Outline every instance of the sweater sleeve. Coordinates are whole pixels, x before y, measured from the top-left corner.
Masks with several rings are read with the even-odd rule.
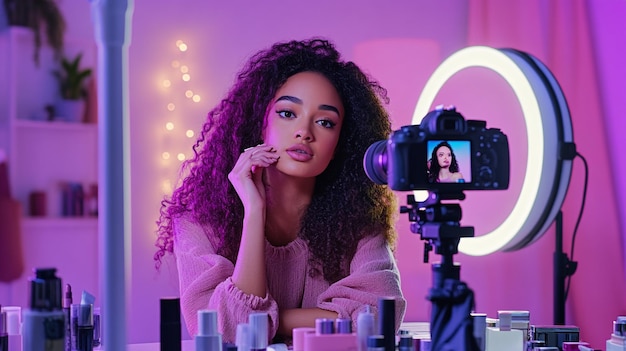
[[[396,332],[400,327],[406,308],[406,301],[402,293],[400,285],[400,275],[393,255],[383,235],[362,238],[350,266],[350,275],[336,282],[320,295],[318,299],[318,307],[324,309],[337,312],[340,318],[350,318],[355,323],[359,313],[365,309],[364,305],[370,305],[373,313],[377,313],[378,300],[382,297],[390,297],[395,298],[395,306]]]
[[[216,253],[208,238],[204,227],[184,216],[175,219],[173,223],[174,231],[174,252],[177,264],[182,313],[190,335],[196,335],[198,327],[197,314],[200,309],[217,310],[219,330],[225,342],[235,342],[237,325],[241,323],[248,323],[249,314],[255,312],[264,312],[269,314],[268,336],[270,340],[275,335],[278,325],[278,306],[272,297],[268,293],[264,298],[244,293],[235,286],[231,279],[235,266],[226,258]]]

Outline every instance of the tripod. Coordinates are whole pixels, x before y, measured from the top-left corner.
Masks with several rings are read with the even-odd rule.
[[[412,233],[420,234],[422,240],[426,241],[424,251],[424,263],[428,262],[429,252],[433,250],[441,256],[441,262],[432,264],[433,284],[429,292],[428,297],[432,304],[430,327],[431,341],[431,349],[439,351],[478,351],[479,347],[474,337],[473,322],[470,314],[474,306],[474,293],[464,282],[460,281],[460,265],[454,263],[452,256],[458,252],[458,245],[461,237],[474,237],[474,227],[461,227],[459,223],[462,215],[460,205],[456,203],[441,204],[440,200],[462,200],[466,197],[462,192],[452,193],[440,193],[429,191],[429,197],[424,202],[417,202],[412,194],[407,196],[407,206],[402,206],[399,212],[408,214]]]

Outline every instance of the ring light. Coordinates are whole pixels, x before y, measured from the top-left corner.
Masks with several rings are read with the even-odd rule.
[[[462,238],[458,250],[469,255],[477,256],[486,255],[498,251],[510,251],[519,249],[537,240],[553,222],[563,203],[571,175],[572,165],[571,157],[564,157],[568,147],[573,145],[573,136],[570,115],[564,95],[556,80],[546,66],[530,55],[516,50],[506,49],[497,49],[481,46],[475,46],[458,51],[443,62],[435,71],[426,84],[416,106],[411,123],[418,124],[431,108],[432,103],[442,86],[455,74],[464,69],[472,67],[483,67],[498,73],[510,85],[519,101],[524,116],[528,141],[527,159],[524,178],[519,197],[511,211],[503,222],[492,231],[472,238]]]

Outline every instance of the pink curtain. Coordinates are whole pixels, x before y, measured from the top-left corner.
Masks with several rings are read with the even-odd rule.
[[[605,340],[610,337],[612,322],[618,315],[626,315],[626,283],[624,270],[622,233],[620,227],[618,200],[614,191],[617,178],[612,177],[612,158],[606,131],[611,125],[606,125],[594,59],[594,46],[587,9],[588,2],[582,0],[560,1],[527,0],[523,1],[469,0],[469,19],[468,46],[482,45],[513,48],[532,54],[549,67],[563,89],[570,108],[577,150],[588,160],[590,172],[586,206],[576,239],[574,260],[578,262],[578,268],[572,280],[566,307],[566,323],[581,327],[581,338],[596,348],[604,348]],[[581,203],[584,169],[580,159],[576,159],[567,197],[563,206],[564,218],[564,248],[569,251],[576,219]],[[554,241],[552,228],[541,241],[516,253],[503,253],[530,261],[540,260],[547,271],[536,273],[546,282],[545,276],[551,274],[553,245],[545,244],[546,240]],[[492,306],[479,291],[496,289],[517,284],[518,275],[513,274],[510,282],[485,280],[483,287],[477,289],[477,306]],[[531,312],[531,323],[536,324],[533,315],[543,316],[540,324],[545,324],[546,307],[551,308],[553,304],[543,301],[536,306],[526,306]],[[534,292],[551,301],[552,290],[550,286],[535,286]],[[527,281],[528,286],[533,286],[537,281]]]

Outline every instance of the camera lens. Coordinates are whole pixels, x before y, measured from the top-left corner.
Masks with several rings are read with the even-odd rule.
[[[387,184],[387,163],[386,140],[382,140],[372,144],[366,151],[363,162],[365,172],[369,179],[373,181],[374,183],[382,185]]]

